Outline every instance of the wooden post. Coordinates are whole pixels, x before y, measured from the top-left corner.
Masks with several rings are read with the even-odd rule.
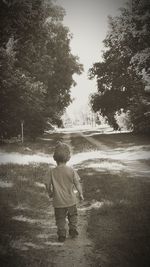
[[[24,141],[24,121],[22,119],[21,124],[21,140],[23,144]]]

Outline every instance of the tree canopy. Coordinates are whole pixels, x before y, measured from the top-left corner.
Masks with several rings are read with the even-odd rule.
[[[94,64],[92,68],[89,71],[90,80],[96,76],[97,82],[97,93],[93,94],[90,101],[93,109],[95,112],[99,112],[106,117],[110,125],[117,129],[118,127],[115,117],[116,112],[127,111],[134,131],[138,132],[149,133],[150,131],[150,3],[147,1],[133,1],[132,3],[132,7],[128,5],[120,10],[120,15],[115,17],[109,17],[109,30],[104,41],[103,40],[105,49],[103,52],[103,56],[101,61]]]
[[[70,41],[72,37],[68,28],[63,25],[63,18],[65,14],[64,9],[59,6],[54,5],[51,0],[4,0],[0,2],[0,33],[1,37],[0,44],[0,99],[1,103],[0,122],[0,137],[7,137],[15,136],[20,133],[20,122],[24,120],[24,127],[26,135],[34,137],[42,133],[46,125],[47,121],[60,125],[61,123],[61,117],[66,107],[71,103],[70,87],[76,84],[73,78],[74,73],[81,74],[83,68],[77,56],[72,55],[70,48]]]

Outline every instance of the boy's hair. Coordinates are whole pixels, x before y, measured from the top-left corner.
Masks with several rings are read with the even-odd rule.
[[[56,145],[56,147],[55,148],[53,157],[56,162],[59,163],[67,163],[65,162],[69,161],[71,154],[70,148],[67,144],[60,142]]]

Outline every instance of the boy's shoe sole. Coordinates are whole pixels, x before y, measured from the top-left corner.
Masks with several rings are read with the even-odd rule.
[[[59,236],[58,239],[59,242],[64,242],[66,239],[66,237],[64,236]]]
[[[79,234],[77,230],[69,230],[69,236],[70,234],[71,238],[74,238],[78,236]]]

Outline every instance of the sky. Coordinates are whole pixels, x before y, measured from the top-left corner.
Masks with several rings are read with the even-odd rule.
[[[66,11],[66,15],[64,18],[64,25],[68,26],[70,31],[73,35],[73,39],[71,41],[71,48],[72,54],[77,55],[84,67],[84,72],[80,75],[74,75],[74,80],[76,81],[77,85],[71,89],[71,95],[74,100],[72,104],[67,108],[67,113],[71,116],[82,110],[84,110],[88,103],[89,95],[92,93],[96,92],[96,80],[88,80],[88,71],[92,66],[93,63],[100,61],[103,48],[104,50],[103,42],[101,42],[105,39],[108,29],[108,15],[114,16],[119,14],[119,8],[124,6],[127,0],[56,0],[56,4],[61,5]]]

